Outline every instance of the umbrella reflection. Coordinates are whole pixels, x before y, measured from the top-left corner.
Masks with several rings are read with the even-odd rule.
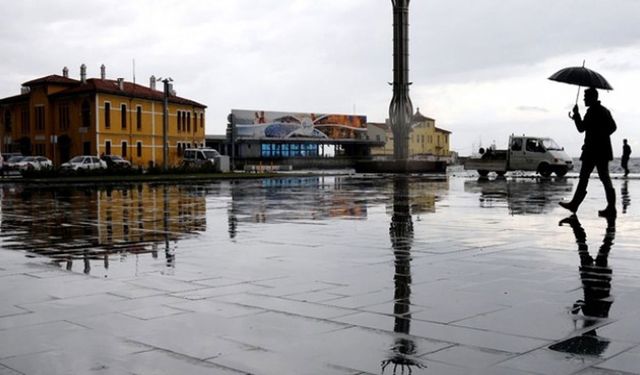
[[[580,258],[580,265],[579,269],[584,298],[575,302],[571,309],[571,313],[577,316],[581,311],[584,317],[582,330],[587,329],[585,333],[552,345],[548,348],[554,350],[569,353],[587,355],[600,355],[608,348],[609,340],[598,336],[595,329],[602,320],[608,318],[613,299],[610,293],[611,289],[612,271],[608,264],[608,257],[615,238],[615,217],[607,218],[607,228],[599,250],[595,258],[589,253],[587,242],[586,233],[577,216],[573,215],[560,221],[560,225],[569,224],[573,231],[578,248],[578,254]]]
[[[398,367],[403,375],[406,369],[408,374],[412,374],[412,367],[425,368],[414,356],[416,352],[416,343],[409,337],[411,320],[410,306],[411,284],[411,247],[413,239],[413,224],[410,209],[409,182],[407,177],[396,177],[394,181],[393,214],[389,231],[395,259],[394,292],[394,332],[400,334],[396,338],[389,357],[381,362],[382,374],[388,366],[393,364],[393,374],[397,373]]]

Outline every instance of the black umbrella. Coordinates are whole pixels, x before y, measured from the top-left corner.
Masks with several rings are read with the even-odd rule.
[[[578,100],[581,86],[590,87],[608,90],[613,90],[613,88],[602,75],[592,70],[585,68],[583,63],[583,67],[570,67],[562,69],[550,76],[549,79],[554,81],[566,83],[579,86],[578,90],[578,94],[576,98],[576,104]]]

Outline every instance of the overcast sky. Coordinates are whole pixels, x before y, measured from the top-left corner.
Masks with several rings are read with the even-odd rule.
[[[207,134],[224,134],[226,118],[231,109],[256,109],[303,112],[348,113],[365,114],[370,122],[383,122],[388,116],[392,75],[392,8],[390,0],[158,0],[106,1],[98,0],[14,1],[2,0],[0,19],[0,98],[18,94],[21,83],[42,76],[62,73],[62,67],[69,66],[71,78],[78,78],[80,64],[86,63],[89,77],[99,77],[99,65],[106,64],[108,77],[132,80],[134,58],[136,82],[148,85],[149,76],[172,77],[177,94],[207,105]],[[410,5],[410,71],[412,103],[425,115],[436,119],[437,126],[451,131],[452,149],[466,155],[481,144],[486,146],[494,141],[503,148],[510,133],[551,136],[573,155],[579,155],[582,139],[566,115],[575,100],[577,87],[550,81],[546,78],[561,68],[583,64],[603,74],[616,90],[601,93],[602,103],[611,110],[619,127],[613,138],[615,155],[621,154],[622,138],[627,138],[640,156],[640,107],[636,90],[640,85],[640,0],[413,0]]]

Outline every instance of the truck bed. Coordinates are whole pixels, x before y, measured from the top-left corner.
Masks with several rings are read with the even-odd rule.
[[[467,170],[480,170],[501,172],[502,171],[507,172],[507,160],[491,160],[489,159],[485,160],[477,158],[468,158],[464,164],[464,168]]]
[[[501,172],[507,172],[507,150],[492,150],[484,153],[481,157],[477,158],[468,158],[465,162],[463,167],[467,170],[479,170]]]

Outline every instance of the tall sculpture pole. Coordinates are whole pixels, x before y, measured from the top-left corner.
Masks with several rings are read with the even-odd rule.
[[[393,7],[394,21],[393,25],[394,31],[394,45],[393,68],[394,72],[393,89],[393,97],[390,104],[389,111],[389,116],[394,137],[394,159],[399,160],[407,160],[409,155],[409,143],[410,123],[413,112],[413,108],[409,95],[409,63],[408,59],[409,55],[408,40],[408,9],[410,0],[392,0]]]

